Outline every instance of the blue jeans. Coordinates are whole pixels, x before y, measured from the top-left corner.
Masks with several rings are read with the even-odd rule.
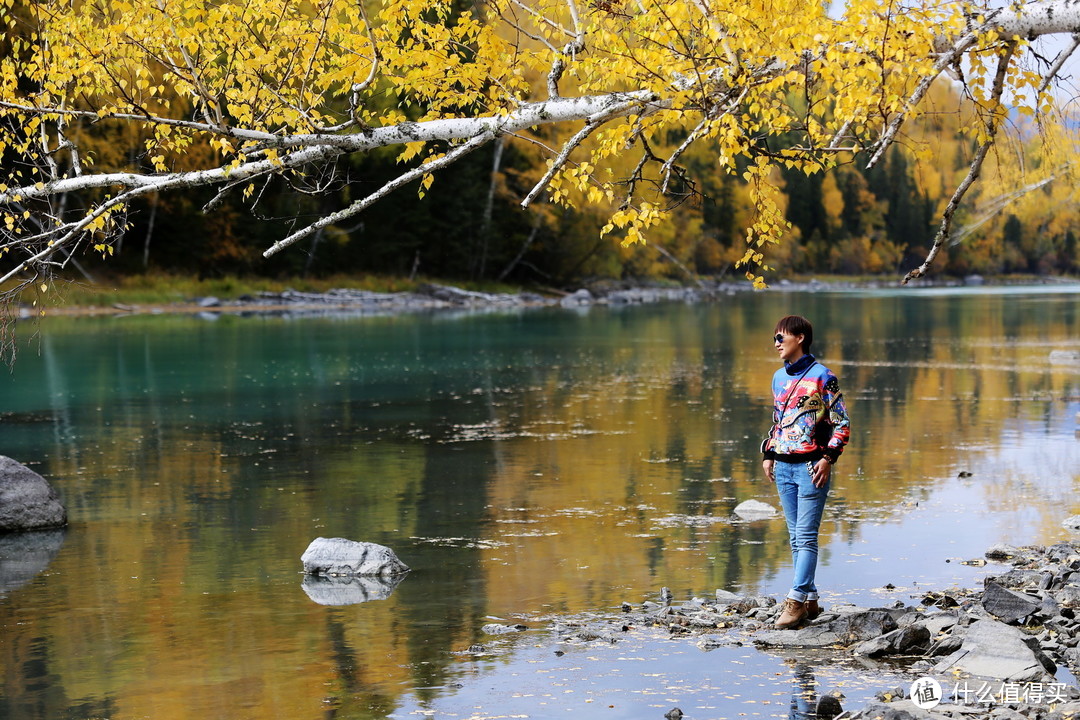
[[[818,557],[818,532],[829,488],[828,482],[822,489],[815,487],[812,480],[813,463],[801,462],[792,463],[777,460],[774,465],[775,484],[786,517],[794,568],[794,577],[792,588],[787,597],[803,602],[818,599],[815,577]]]

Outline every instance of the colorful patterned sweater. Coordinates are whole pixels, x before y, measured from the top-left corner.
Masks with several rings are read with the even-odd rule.
[[[805,355],[794,363],[786,365],[775,373],[772,382],[772,391],[774,399],[773,424],[761,447],[765,459],[775,459],[787,461],[815,461],[825,455],[834,463],[842,452],[850,437],[849,420],[837,377],[811,355]]]

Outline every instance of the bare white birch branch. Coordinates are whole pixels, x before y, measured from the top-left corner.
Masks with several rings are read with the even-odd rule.
[[[345,135],[329,135],[313,134],[275,137],[274,148],[299,148],[276,159],[265,159],[243,163],[236,167],[223,167],[198,171],[156,174],[126,172],[95,174],[9,189],[0,193],[0,204],[11,202],[15,198],[32,199],[68,192],[107,187],[152,187],[159,191],[183,187],[198,187],[233,181],[322,161],[339,154],[369,151],[376,148],[419,142],[467,140],[488,132],[497,135],[521,131],[531,127],[585,119],[601,114],[608,119],[633,114],[644,114],[661,106],[656,95],[650,91],[635,92],[561,99],[529,104],[506,114],[473,118],[454,118],[417,122],[407,122]]]
[[[342,220],[356,215],[399,188],[422,177],[451,164],[495,138],[495,133],[487,131],[440,157],[424,163],[392,180],[370,195],[337,212],[325,216],[319,220],[275,243],[263,253],[263,257],[269,257],[292,244],[326,227]]]
[[[100,114],[92,111],[74,110],[61,107],[54,108],[20,104],[7,101],[0,101],[0,108],[44,116],[58,116],[75,117],[96,122],[100,120],[111,119],[136,122],[151,125],[164,125],[220,135],[224,135],[242,140],[257,142],[272,142],[278,140],[282,137],[271,133],[240,128],[222,127],[212,124],[140,114],[124,113],[108,113]]]
[[[995,217],[999,216],[1005,208],[1027,195],[1052,183],[1071,171],[1076,163],[1066,163],[1052,174],[1038,181],[999,196],[977,208],[982,214],[975,220],[967,224],[959,230],[952,234],[948,242],[950,247],[961,243],[980,227]]]
[[[980,144],[970,165],[967,175],[954,192],[942,216],[942,220],[926,259],[920,266],[908,272],[900,283],[905,285],[913,279],[924,276],[944,245],[949,240],[953,217],[967,191],[979,176],[984,160],[995,141],[998,124],[1002,116],[1000,100],[1003,93],[1006,73],[1016,47],[1016,42],[1010,42],[999,59],[992,92],[991,106],[986,118],[986,139]]]
[[[939,45],[945,48],[935,65],[932,72],[922,79],[907,99],[904,110],[891,120],[874,146],[875,150],[866,167],[872,167],[882,158],[912,109],[924,98],[936,78],[976,44],[980,36],[991,30],[996,31],[1003,39],[1011,41],[1014,37],[1029,40],[1046,35],[1069,33],[1075,33],[1080,26],[1080,3],[1075,0],[1035,0],[1031,2],[1016,3],[990,12],[980,26],[955,39],[939,38]],[[1052,81],[1053,75],[1048,73],[1044,82]]]
[[[1037,94],[1042,94],[1059,74],[1066,62],[1080,46],[1080,34],[1073,34],[1070,45],[1062,50],[1046,73]]]

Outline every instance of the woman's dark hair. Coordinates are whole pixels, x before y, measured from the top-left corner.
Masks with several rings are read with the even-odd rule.
[[[803,335],[802,352],[809,354],[813,339],[813,329],[811,323],[806,318],[795,315],[790,315],[780,319],[777,323],[774,332],[787,334],[792,336]]]

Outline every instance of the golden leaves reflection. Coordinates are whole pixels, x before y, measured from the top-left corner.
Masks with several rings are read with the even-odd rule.
[[[248,383],[245,373],[284,344],[231,337],[203,342],[215,370],[175,399],[162,384],[149,399],[98,413],[69,408],[79,440],[56,433],[41,471],[58,482],[74,523],[58,556],[33,582],[0,598],[0,656],[7,707],[30,708],[28,717],[57,717],[76,705],[85,716],[177,718],[310,717],[325,710],[356,718],[384,716],[406,690],[443,686],[462,671],[452,653],[484,639],[479,627],[493,618],[606,608],[652,596],[668,585],[679,599],[720,589],[753,591],[788,569],[783,521],[744,523],[733,518],[734,505],[752,497],[776,504],[755,452],[770,415],[766,387],[777,364],[766,337],[786,301],[756,306],[588,316],[558,337],[534,339],[525,354],[491,357],[509,329],[498,318],[452,328],[461,347],[442,339],[425,351],[416,334],[406,332],[410,373],[387,386],[364,354],[366,338],[342,333],[292,365],[273,355],[287,378],[313,378],[311,387]],[[853,441],[836,468],[833,504],[822,536],[824,553],[844,553],[865,519],[910,497],[923,497],[973,463],[986,471],[966,488],[970,502],[997,508],[1028,502],[1034,537],[1048,542],[1059,536],[1061,512],[1075,513],[1076,466],[1064,461],[1042,465],[1060,478],[1051,484],[1010,453],[1033,447],[1053,458],[1048,425],[1080,399],[1075,369],[1047,364],[1048,347],[1075,347],[1080,319],[1067,313],[1026,314],[1007,297],[966,304],[925,302],[915,316],[886,302],[828,316],[815,342],[823,361],[839,374],[853,420]],[[319,534],[391,544],[414,570],[388,600],[338,608],[315,605],[300,588],[299,554]],[[139,362],[121,348],[69,358],[68,382],[80,372],[119,385],[120,357],[129,383]],[[260,420],[243,415],[252,403],[274,409]],[[166,359],[147,356],[146,374],[159,373]],[[58,359],[52,377],[66,373]]]

